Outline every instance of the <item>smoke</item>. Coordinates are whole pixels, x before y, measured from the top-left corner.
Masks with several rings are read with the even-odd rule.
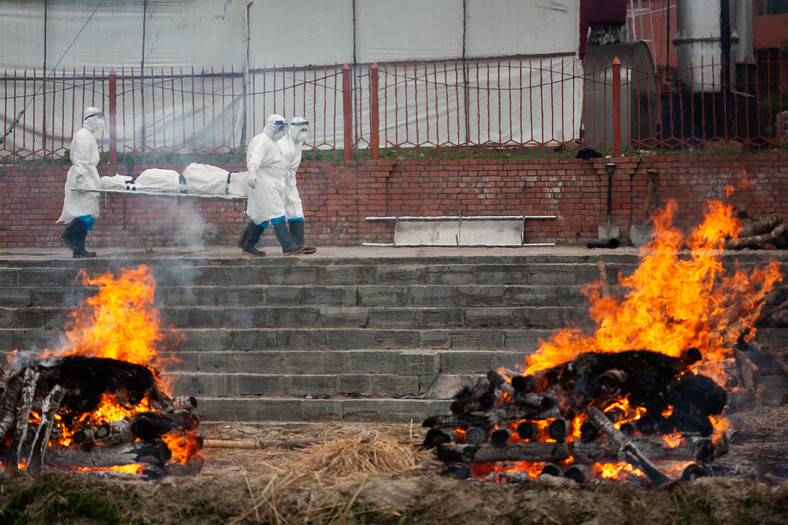
[[[173,205],[162,210],[163,214],[160,222],[148,226],[151,235],[170,239],[171,246],[187,247],[201,250],[206,248],[206,235],[216,235],[209,231],[205,221],[197,205],[187,199],[176,199]]]

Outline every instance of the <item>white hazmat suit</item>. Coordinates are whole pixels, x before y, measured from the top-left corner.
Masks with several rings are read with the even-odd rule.
[[[281,150],[277,142],[285,133],[287,128],[287,122],[282,116],[274,114],[268,117],[263,132],[254,137],[248,147],[246,157],[250,190],[247,205],[247,214],[253,223],[261,225],[285,214],[283,199],[281,197],[280,188],[284,189],[284,178],[287,172],[282,166],[283,159]]]
[[[72,165],[68,172],[66,181],[63,210],[57,223],[70,223],[65,232],[61,235],[61,239],[72,249],[74,257],[95,257],[95,252],[87,252],[84,247],[85,237],[100,213],[99,198],[98,193],[85,191],[71,191],[75,190],[100,190],[100,179],[97,169],[100,159],[96,137],[97,133],[104,130],[106,126],[103,111],[94,107],[89,107],[84,111],[83,127],[76,132],[71,143],[70,154]]]
[[[246,210],[250,220],[238,243],[244,253],[256,256],[265,256],[264,252],[257,250],[256,245],[269,222],[274,226],[275,233],[285,255],[296,254],[301,247],[294,244],[285,224],[284,193],[284,181],[287,171],[283,165],[283,156],[277,141],[283,136],[287,129],[287,122],[281,115],[273,114],[267,118],[263,132],[252,139],[247,150],[247,167],[249,174],[248,182],[250,189]]]
[[[304,215],[302,201],[299,194],[296,175],[302,159],[302,148],[309,134],[309,123],[304,117],[295,117],[290,122],[287,134],[278,141],[283,157],[283,164],[286,170],[284,200],[286,216],[290,233],[295,243],[299,245],[304,245]],[[312,253],[316,251],[315,247],[304,246],[301,253]]]

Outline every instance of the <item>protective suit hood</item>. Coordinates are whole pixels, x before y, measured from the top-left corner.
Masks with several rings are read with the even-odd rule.
[[[291,120],[289,129],[288,130],[289,137],[295,142],[301,144],[305,142],[308,137],[310,129],[308,120],[302,117],[296,117]]]
[[[106,123],[104,113],[99,108],[93,107],[89,107],[85,109],[83,123],[84,127],[95,134],[101,131],[106,131]]]
[[[288,126],[288,121],[283,116],[276,114],[271,114],[267,119],[263,132],[271,138],[275,142],[279,140],[284,134]]]

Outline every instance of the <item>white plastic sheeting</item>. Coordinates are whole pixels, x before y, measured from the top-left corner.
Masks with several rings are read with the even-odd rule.
[[[306,145],[322,148],[343,147],[341,64],[354,62],[353,139],[363,146],[370,140],[368,63],[388,65],[388,79],[380,78],[380,145],[426,145],[570,140],[577,135],[582,87],[576,84],[582,68],[577,56],[580,0],[299,0],[5,0],[0,3],[0,72],[47,72],[49,79],[42,93],[41,82],[2,82],[0,91],[6,102],[0,108],[5,130],[21,109],[27,110],[22,121],[0,150],[46,151],[61,155],[79,124],[83,104],[108,109],[106,81],[58,81],[63,70],[126,72],[118,87],[117,152],[156,150],[190,152],[200,149],[226,151],[249,142],[269,113],[307,117],[314,133]],[[150,77],[171,68],[173,79]],[[236,72],[235,78],[218,76],[222,69]],[[433,71],[412,73],[409,68],[425,66]],[[270,67],[290,68],[271,74]],[[467,73],[461,73],[463,59],[467,60]],[[29,103],[34,92],[38,92],[32,108]],[[192,70],[206,76],[191,77]],[[132,67],[137,78],[128,78]]]
[[[466,58],[526,55],[575,54],[579,44],[579,0],[360,0],[179,0],[3,0],[0,5],[3,30],[0,34],[0,67],[11,70],[53,68],[60,59],[60,68],[182,67],[222,68],[232,66],[241,71],[247,62],[251,68],[279,65],[295,66],[413,60],[436,60]]]

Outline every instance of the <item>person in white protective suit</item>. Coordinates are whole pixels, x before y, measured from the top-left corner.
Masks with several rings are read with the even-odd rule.
[[[302,245],[296,244],[287,228],[285,205],[285,178],[287,174],[281,149],[277,141],[283,136],[287,129],[288,123],[281,115],[272,114],[267,119],[263,132],[253,138],[248,147],[246,156],[250,190],[247,205],[247,211],[250,221],[242,235],[239,244],[244,253],[257,256],[264,256],[264,252],[258,250],[255,246],[269,223],[273,226],[277,239],[281,245],[284,256],[305,253]]]
[[[96,253],[85,250],[85,243],[87,232],[92,230],[93,225],[100,212],[98,193],[85,191],[99,189],[100,181],[97,166],[100,160],[96,135],[106,129],[104,114],[99,108],[89,107],[84,111],[83,127],[76,132],[71,143],[70,154],[72,165],[67,174],[63,209],[60,217],[56,222],[70,224],[60,236],[63,241],[72,251],[74,258],[95,257]]]
[[[316,248],[304,245],[304,216],[302,203],[297,186],[296,174],[302,159],[302,147],[309,135],[309,123],[304,117],[295,117],[290,122],[287,134],[278,141],[283,155],[283,160],[288,172],[285,179],[285,204],[286,218],[291,236],[296,244],[303,246],[301,253],[316,253]]]

